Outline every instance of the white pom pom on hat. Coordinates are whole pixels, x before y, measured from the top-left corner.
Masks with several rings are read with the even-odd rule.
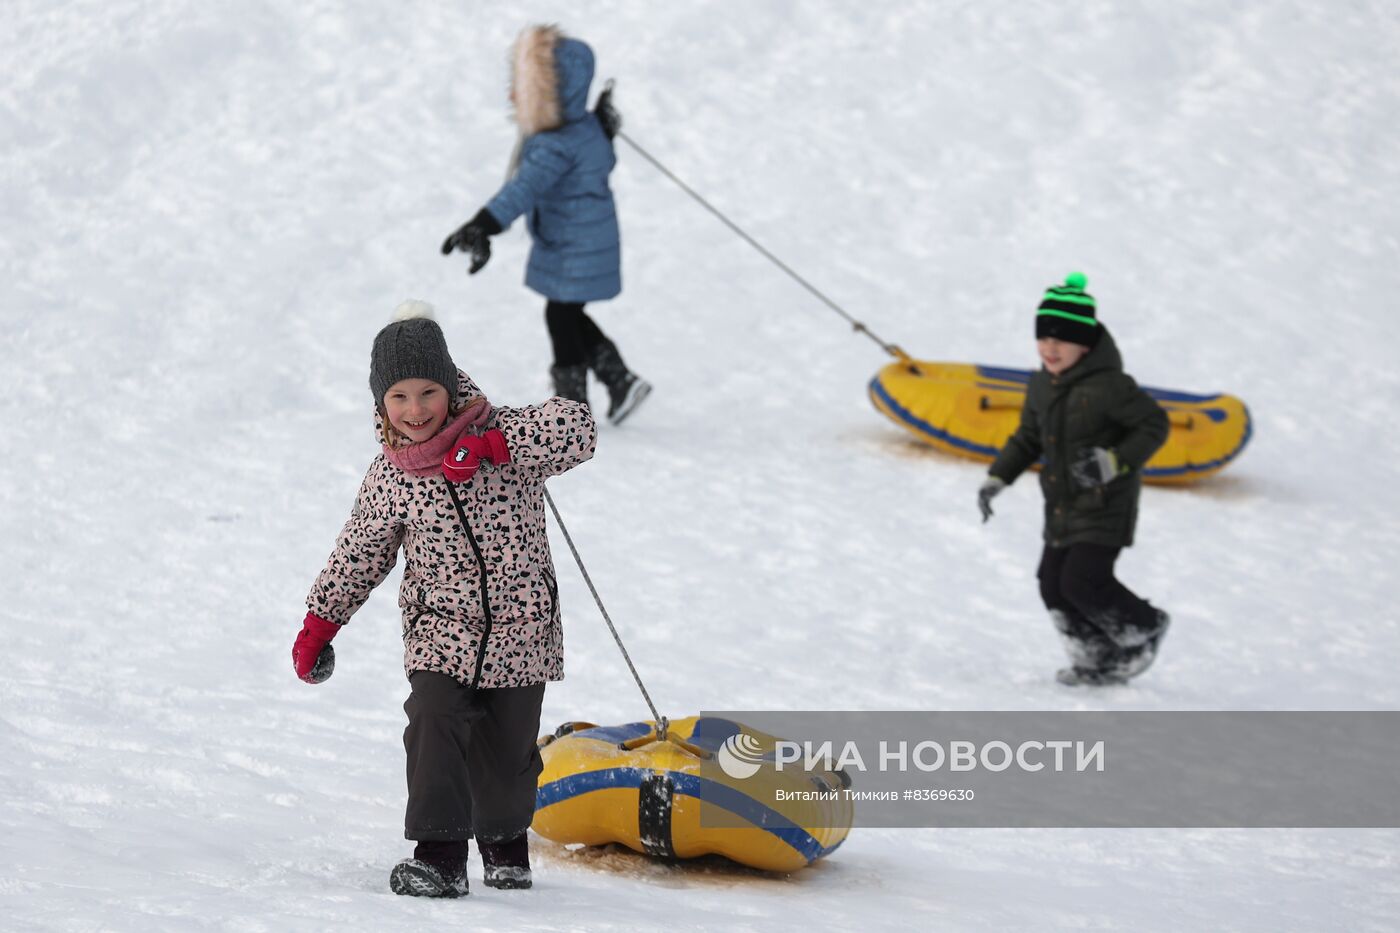
[[[430,303],[416,299],[409,299],[400,303],[395,310],[391,320],[395,322],[419,318],[430,320],[435,320],[435,309]]]

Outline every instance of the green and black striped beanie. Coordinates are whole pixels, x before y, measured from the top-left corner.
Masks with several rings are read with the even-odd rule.
[[[1035,335],[1037,339],[1049,337],[1089,347],[1097,343],[1101,329],[1096,318],[1096,304],[1094,298],[1086,292],[1087,278],[1082,272],[1073,272],[1067,276],[1063,285],[1052,286],[1047,289],[1037,311]]]

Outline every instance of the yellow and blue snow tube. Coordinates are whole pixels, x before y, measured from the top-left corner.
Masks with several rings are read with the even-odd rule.
[[[613,726],[569,722],[540,740],[544,769],[539,780],[533,830],[560,844],[602,845],[615,842],[649,855],[682,859],[715,854],[764,871],[791,872],[831,853],[844,841],[852,825],[854,805],[844,792],[850,782],[840,770],[774,767],[775,737],[718,717],[692,717],[667,723],[663,738],[652,721]],[[738,778],[715,763],[726,744],[744,751]]]
[[[1031,371],[969,364],[901,360],[883,367],[869,384],[869,395],[875,408],[920,439],[945,452],[984,461],[992,461],[1017,427]],[[1168,439],[1142,470],[1145,482],[1168,485],[1191,484],[1224,468],[1240,454],[1251,437],[1252,427],[1248,409],[1240,399],[1226,394],[1202,395],[1143,387],[1168,413],[1171,427]]]

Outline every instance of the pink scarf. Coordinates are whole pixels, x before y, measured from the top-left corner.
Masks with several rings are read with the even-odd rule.
[[[443,458],[457,445],[462,436],[478,431],[488,420],[492,407],[484,397],[477,397],[469,403],[465,409],[444,423],[438,433],[428,440],[397,447],[383,445],[383,453],[390,462],[412,476],[419,477],[436,475],[441,472]]]

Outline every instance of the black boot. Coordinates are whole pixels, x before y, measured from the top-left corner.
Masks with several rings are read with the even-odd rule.
[[[503,889],[529,889],[532,884],[527,835],[523,833],[516,838],[500,843],[477,843],[483,862],[483,881],[489,887]]]
[[[1111,607],[1092,613],[1086,613],[1086,617],[1120,648],[1127,649],[1149,644],[1163,634],[1170,623],[1168,614],[1153,607],[1145,601],[1136,599],[1136,605]]]
[[[608,389],[610,397],[608,420],[614,424],[621,424],[651,392],[650,384],[638,377],[627,368],[613,342],[605,338],[593,348],[591,363],[593,371]]]
[[[465,896],[469,893],[466,865],[468,847],[466,841],[429,841],[417,843],[413,858],[401,860],[392,870],[390,880],[391,891],[398,895],[446,898]]]
[[[1058,670],[1055,678],[1062,684],[1073,686],[1087,685],[1092,686],[1121,685],[1145,672],[1154,661],[1157,653],[1157,640],[1133,648],[1120,650],[1115,657],[1102,666],[1094,668],[1075,666]]]
[[[1082,685],[1099,686],[1123,684],[1146,671],[1155,660],[1159,645],[1170,623],[1169,616],[1159,610],[1154,610],[1160,618],[1154,634],[1148,641],[1129,648],[1120,648],[1100,630],[1077,613],[1051,609],[1050,614],[1065,643],[1072,666],[1058,671],[1056,677],[1060,683],[1075,686]]]
[[[1159,647],[1170,625],[1170,616],[1162,610],[1154,610],[1157,617],[1157,624],[1154,634],[1143,644],[1137,647],[1120,651],[1114,668],[1115,672],[1126,679],[1138,676],[1143,673],[1152,665],[1159,651]]]
[[[1056,629],[1061,637],[1071,664],[1077,669],[1100,669],[1117,654],[1117,646],[1077,612],[1072,610],[1052,609],[1049,614]]]
[[[578,364],[563,366],[555,364],[551,367],[550,372],[553,379],[556,396],[573,400],[588,404],[587,393],[587,380],[588,368],[586,364]]]

